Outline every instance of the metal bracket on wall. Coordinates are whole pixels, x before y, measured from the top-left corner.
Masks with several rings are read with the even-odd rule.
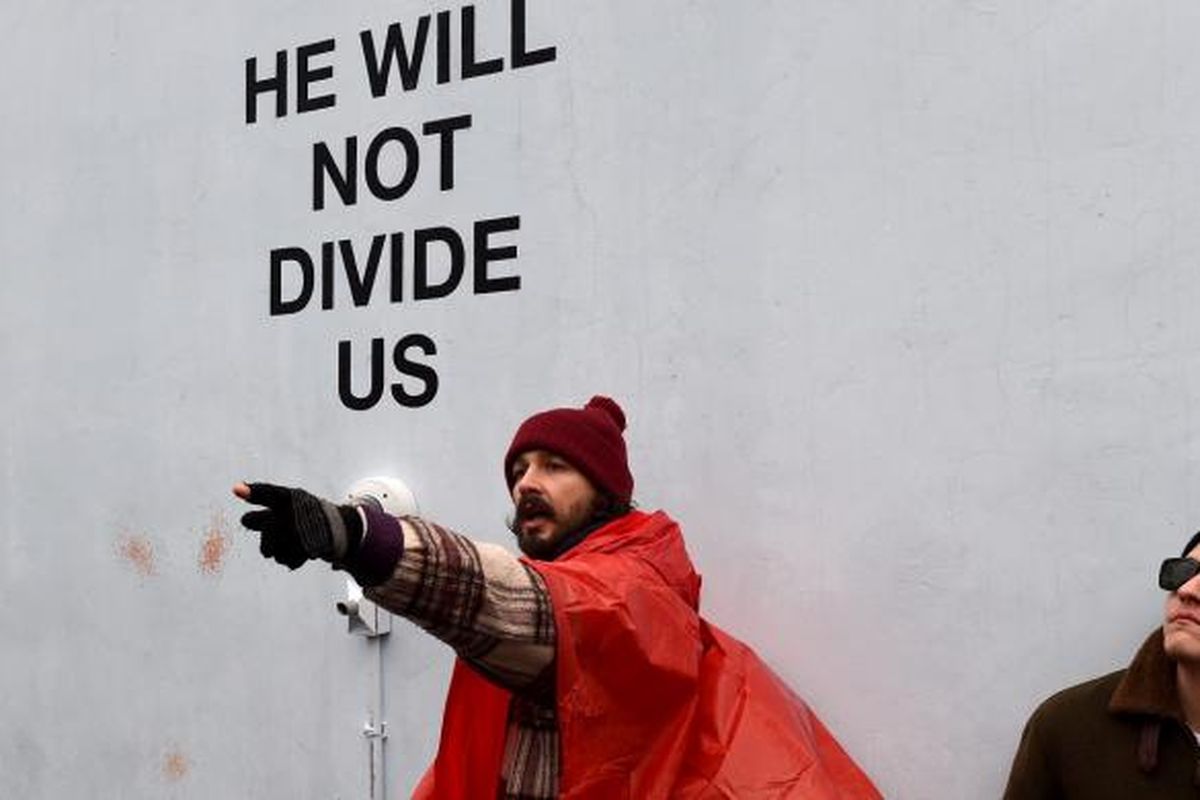
[[[348,619],[347,633],[361,635],[371,638],[386,636],[391,630],[391,614],[363,597],[362,590],[354,580],[347,578],[347,598],[336,603],[336,610]]]
[[[384,744],[388,736],[386,722],[380,721],[376,727],[373,713],[364,723],[362,734],[368,745],[369,793],[370,800],[384,800],[386,779],[384,773],[385,759]]]
[[[375,727],[372,720],[368,719],[368,721],[364,723],[364,727],[362,732],[364,737],[370,740],[375,739],[387,739],[388,735],[387,730],[387,725],[386,721],[380,721],[378,728]]]

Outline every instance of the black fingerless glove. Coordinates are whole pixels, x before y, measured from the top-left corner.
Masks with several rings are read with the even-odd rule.
[[[363,521],[357,508],[351,505],[336,505],[297,488],[289,488],[266,483],[249,483],[250,494],[246,501],[266,508],[248,512],[240,520],[246,528],[260,533],[260,553],[294,570],[310,559],[323,559],[338,566],[356,551],[363,537]]]

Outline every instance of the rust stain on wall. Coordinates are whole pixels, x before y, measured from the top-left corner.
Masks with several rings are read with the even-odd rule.
[[[153,545],[148,538],[142,535],[134,535],[128,534],[121,537],[117,545],[117,551],[120,557],[131,565],[136,572],[143,577],[151,577],[156,574],[155,553]]]
[[[186,777],[189,771],[190,767],[189,761],[185,755],[176,748],[166,754],[163,761],[162,770],[164,776],[168,781],[177,782]]]
[[[208,575],[218,575],[223,568],[225,559],[231,548],[232,541],[228,529],[228,524],[222,512],[213,515],[206,530],[199,557],[199,567],[201,572]]]

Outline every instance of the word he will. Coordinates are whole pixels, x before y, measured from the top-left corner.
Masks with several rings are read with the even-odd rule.
[[[345,238],[322,242],[314,248],[292,245],[271,249],[269,314],[279,316],[300,313],[311,306],[326,310],[335,308],[335,287],[343,283],[353,307],[366,306],[383,295],[390,304],[444,299],[466,285],[477,295],[520,290],[520,275],[505,271],[500,263],[516,260],[519,249],[509,238],[521,229],[519,214],[476,220],[463,232],[449,225],[377,233],[362,243]],[[363,140],[353,134],[334,147],[320,140],[311,146],[312,210],[318,213],[332,203],[353,207],[367,194],[379,202],[395,202],[408,195],[422,173],[422,155],[435,148],[439,191],[455,189],[455,154],[460,134],[473,129],[473,115],[463,113],[411,127],[392,125]],[[504,56],[480,57],[477,41],[478,26],[474,5],[420,16],[408,30],[399,22],[390,25],[381,40],[369,29],[359,35],[365,76],[373,98],[385,97],[397,87],[405,93],[420,88],[428,53],[432,52],[434,79],[439,86],[454,79],[457,49],[457,74],[461,81],[504,72],[506,63]],[[366,410],[378,404],[387,389],[398,404],[408,407],[427,406],[437,395],[440,378],[428,359],[438,354],[435,341],[423,333],[401,335],[392,349],[392,364],[401,379],[385,387],[385,339],[371,340],[367,390],[356,394],[351,340],[337,342],[338,398],[347,409]],[[260,99],[273,96],[277,120],[294,108],[296,115],[334,107],[338,95],[323,84],[333,80],[336,40],[328,39],[276,52],[273,73],[261,75],[257,58],[246,59],[246,125],[258,123]],[[512,70],[552,62],[557,58],[555,47],[528,48],[526,1],[510,0],[507,63]],[[386,292],[375,289],[385,274]]]

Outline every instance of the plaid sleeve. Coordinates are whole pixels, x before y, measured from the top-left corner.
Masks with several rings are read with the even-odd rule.
[[[454,648],[457,653],[504,687],[516,690],[529,689],[548,669],[554,660],[555,632],[549,596],[541,576],[503,548],[493,544],[477,542],[421,518],[407,517],[398,520],[403,539],[401,554],[387,580],[364,590],[367,597],[390,611],[402,615]]]

